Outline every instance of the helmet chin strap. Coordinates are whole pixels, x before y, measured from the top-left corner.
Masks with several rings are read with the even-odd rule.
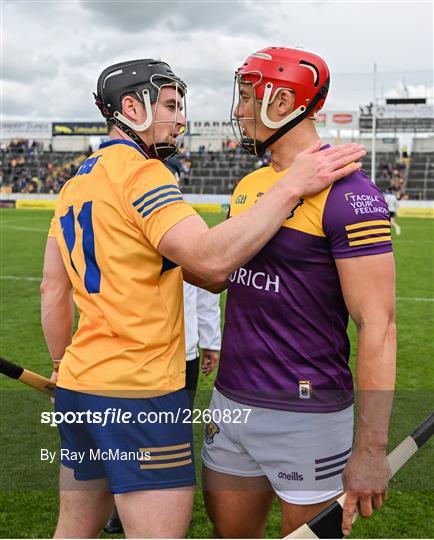
[[[162,161],[164,161],[175,154],[177,150],[177,146],[164,143],[154,143],[148,146],[144,142],[135,131],[115,117],[110,118],[114,124],[137,144],[144,154],[146,155],[147,159],[156,159]]]
[[[148,159],[161,159],[155,152],[154,145],[149,146],[145,144],[143,140],[139,136],[137,133],[128,126],[113,116],[111,120],[115,125],[137,144],[142,151]]]
[[[330,80],[328,78],[304,111],[294,118],[290,119],[287,123],[279,128],[269,138],[264,141],[260,141],[256,139],[247,140],[243,145],[244,148],[251,153],[259,157],[263,156],[267,148],[275,142],[309,115],[321,99],[327,95]],[[261,112],[261,118],[262,116],[262,110]],[[290,116],[291,118],[292,112]]]
[[[165,143],[154,143],[150,147],[157,157],[156,159],[161,159],[159,160],[164,161],[166,160],[172,156],[177,152],[178,147],[174,145],[170,145]]]

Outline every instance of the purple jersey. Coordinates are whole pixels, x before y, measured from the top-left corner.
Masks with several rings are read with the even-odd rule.
[[[350,348],[347,332],[348,316],[334,259],[380,254],[392,251],[388,208],[381,193],[363,171],[358,171],[333,185],[314,197],[306,198],[304,203],[255,257],[231,275],[228,290],[224,331],[220,365],[215,387],[227,397],[241,403],[276,409],[306,412],[334,412],[349,406],[354,401],[352,376],[348,364]],[[251,173],[238,184],[231,201],[230,215],[235,216],[246,210],[285,173],[275,173],[271,166]]]

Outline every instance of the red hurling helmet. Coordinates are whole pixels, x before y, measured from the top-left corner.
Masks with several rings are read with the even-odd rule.
[[[330,75],[327,65],[319,56],[302,50],[282,47],[270,47],[261,50],[249,56],[235,74],[235,83],[249,83],[253,85],[254,98],[261,103],[260,116],[264,125],[271,129],[277,130],[266,142],[243,140],[241,135],[241,145],[260,156],[267,147],[300,122],[307,117],[311,117],[323,107],[328,92]],[[272,121],[268,116],[267,111],[268,106],[274,99],[280,89],[290,89],[294,95],[294,109],[289,115],[277,122]]]

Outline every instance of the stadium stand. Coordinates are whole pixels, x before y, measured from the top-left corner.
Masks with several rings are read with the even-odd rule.
[[[17,140],[1,146],[1,165],[2,175],[1,180],[2,192],[23,193],[58,193],[65,182],[76,173],[77,169],[86,156],[81,152],[63,152],[43,151],[41,144],[35,141]]]
[[[434,152],[429,153],[415,152],[411,154],[411,159],[409,164],[408,179],[406,190],[410,199],[429,200],[434,200]]]
[[[183,188],[183,193],[202,194],[226,194],[231,193],[238,182],[241,178],[254,169],[259,160],[257,157],[246,154],[236,150],[230,150],[225,152],[193,152],[189,153],[191,163],[190,180],[187,185],[184,181]]]
[[[262,159],[236,151],[207,153],[193,152],[189,154],[192,165],[191,170],[191,178],[188,185],[184,184],[183,189],[184,193],[203,194],[228,194],[232,192],[239,180],[249,172],[268,164],[268,156]],[[406,182],[407,166],[400,158],[399,153],[377,153],[377,168],[376,172],[377,184],[383,192],[388,188],[395,192],[398,198],[403,198],[406,194]],[[366,154],[362,165],[369,176],[371,169],[371,154]]]
[[[80,152],[56,152],[51,149],[44,151],[41,144],[35,141],[19,140],[1,146],[1,188],[3,193],[58,193],[65,182],[74,175],[87,154]],[[250,172],[269,163],[269,156],[265,155],[262,159],[247,154],[238,147],[228,146],[219,152],[202,147],[197,151],[191,152],[187,150],[177,155],[181,172],[180,176],[184,193],[191,194],[231,194],[240,179]],[[399,199],[434,200],[434,152],[429,152],[424,146],[418,151],[415,144],[416,149],[409,158],[402,158],[399,152],[376,152],[376,174],[377,184],[383,192],[388,188],[395,193]],[[371,168],[371,153],[367,153],[363,161],[363,168],[370,176]]]
[[[423,200],[434,200],[434,137],[423,138],[414,138],[413,149],[409,165],[407,188],[409,198]]]

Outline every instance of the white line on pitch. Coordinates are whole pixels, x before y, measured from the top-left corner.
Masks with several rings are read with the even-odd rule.
[[[42,277],[37,277],[19,276],[2,275],[1,274],[0,279],[5,280],[16,280],[35,281],[41,281],[42,279]]]
[[[434,302],[434,298],[424,297],[397,297],[397,300],[410,301],[431,302]]]
[[[8,229],[22,231],[41,232],[47,233],[48,232],[48,228],[46,229],[42,229],[27,227],[21,227],[6,225],[1,225],[0,228],[3,229]]]
[[[41,281],[42,277],[15,276],[8,275],[0,275],[0,279],[7,280],[16,280],[37,281]],[[398,296],[396,299],[400,301],[411,301],[430,302],[434,302],[434,298],[424,297],[402,297]]]
[[[407,240],[397,239],[396,237],[392,240],[395,242],[395,246],[396,244],[409,243],[415,243],[417,244],[422,243],[426,243],[433,244],[433,240]]]
[[[42,218],[38,217],[29,217],[18,219],[10,219],[12,220],[5,219],[4,220],[0,213],[0,224],[10,225],[11,224],[19,224],[33,222],[35,221],[40,222]]]

